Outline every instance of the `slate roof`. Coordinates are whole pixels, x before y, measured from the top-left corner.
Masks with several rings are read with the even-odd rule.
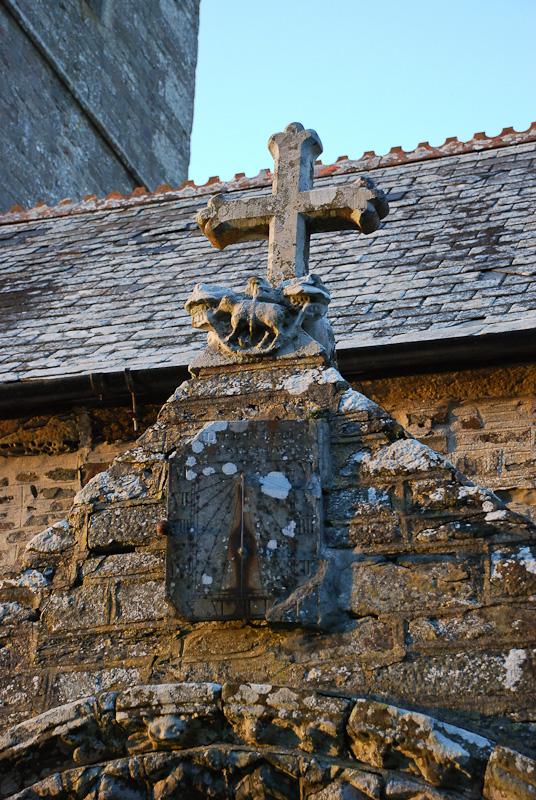
[[[339,348],[374,346],[396,341],[440,340],[449,336],[479,335],[493,331],[536,330],[536,285],[533,280],[536,264],[536,127],[535,123],[523,134],[508,129],[493,139],[480,134],[467,144],[451,138],[440,149],[424,144],[408,154],[396,147],[384,157],[369,153],[356,161],[343,157],[331,166],[317,165],[315,186],[352,182],[358,174],[369,174],[387,193],[392,211],[378,232],[367,237],[348,232],[320,234],[312,238],[310,269],[320,274],[332,293],[331,316]],[[65,201],[53,208],[15,209],[0,218],[0,383],[113,371],[183,365],[204,343],[205,335],[192,329],[182,306],[197,280],[242,286],[250,275],[265,273],[266,243],[244,243],[219,252],[213,249],[194,223],[195,214],[215,191],[232,190],[237,196],[269,191],[270,173],[264,170],[255,178],[238,177],[223,185],[216,177],[200,188],[188,183],[178,191],[163,187],[151,195],[138,191],[126,198],[113,193],[103,200],[92,198],[77,204]]]

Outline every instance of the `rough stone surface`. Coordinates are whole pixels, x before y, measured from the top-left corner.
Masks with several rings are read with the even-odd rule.
[[[347,698],[280,686],[177,683],[156,685],[137,685],[121,692],[101,692],[58,707],[9,729],[0,739],[0,797],[21,800],[55,797],[67,800],[108,797],[164,800],[178,797],[254,800],[258,798],[336,800],[459,800],[482,796],[488,800],[528,800],[533,797],[535,761],[517,752],[496,746],[480,736],[428,716],[371,700]],[[344,728],[349,715],[348,739]]]
[[[524,556],[533,547],[534,529],[523,517],[511,513],[495,494],[468,483],[444,457],[415,441],[380,407],[349,387],[337,371],[318,360],[298,364],[271,362],[268,369],[244,366],[203,373],[180,386],[162,409],[157,420],[109,469],[88,481],[70,509],[62,509],[65,523],[36,537],[26,551],[27,567],[2,583],[0,601],[5,605],[5,622],[0,628],[4,706],[0,709],[5,726],[92,691],[125,689],[138,675],[141,682],[208,681],[286,685],[290,693],[304,685],[326,691],[385,694],[402,702],[408,696],[424,710],[449,707],[472,720],[477,713],[505,719],[501,742],[525,747],[531,736],[526,714],[532,714],[534,632],[530,624],[531,560]],[[324,455],[312,472],[317,476],[316,500],[322,520],[316,571],[273,612],[252,625],[242,619],[210,621],[206,611],[188,623],[166,600],[165,554],[172,540],[167,527],[182,519],[182,494],[195,483],[194,474],[217,468],[229,486],[241,472],[258,475],[259,498],[273,510],[266,517],[277,521],[277,530],[267,531],[258,557],[262,572],[271,569],[279,547],[293,548],[310,539],[310,533],[277,516],[282,494],[291,492],[283,455],[299,463],[300,453],[281,450],[279,462],[263,473],[255,453],[245,457],[253,441],[237,431],[234,443],[225,439],[228,430],[246,431],[250,424],[266,431],[284,425],[320,431]],[[169,467],[181,469],[175,495],[179,508],[166,515]],[[217,532],[225,521],[222,503],[206,494],[210,523]],[[50,468],[48,482],[72,481],[72,474]],[[37,480],[30,469],[17,468],[22,480]],[[184,540],[185,559],[193,555],[197,544]],[[216,458],[213,451],[219,435],[226,444]],[[294,436],[295,446],[309,452],[311,447]],[[227,561],[221,553],[214,564]]]
[[[341,698],[320,696],[313,691],[306,693],[285,687],[274,687],[269,684],[243,684],[239,686],[226,685],[223,691],[224,709],[226,717],[235,732],[243,741],[253,745],[279,745],[291,749],[297,748],[308,752],[333,756],[342,754],[341,746],[345,722],[349,708],[350,702]]]
[[[13,203],[31,206],[42,200],[55,203],[66,197],[78,199],[90,193],[125,192],[141,185],[151,189],[167,181],[179,183],[187,177],[197,49],[198,0],[176,3],[164,0],[140,7],[130,0],[118,6],[107,2],[70,3],[60,9],[44,0],[7,0],[0,13],[2,71],[5,76],[0,93],[0,108],[5,125],[2,141],[2,189],[0,207],[5,210]]]
[[[485,777],[483,796],[486,800],[533,800],[536,796],[536,761],[513,751],[506,747],[498,747],[494,749],[489,760]]]
[[[471,789],[478,794],[484,772],[492,747],[491,741],[470,731],[454,727],[422,714],[401,709],[382,703],[363,700],[358,700],[353,709],[348,724],[352,751],[357,759],[376,766],[407,769],[419,775],[432,785],[462,789]]]

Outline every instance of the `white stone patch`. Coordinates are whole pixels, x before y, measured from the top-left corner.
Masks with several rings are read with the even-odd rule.
[[[514,689],[523,676],[522,664],[526,661],[527,657],[526,651],[523,649],[512,648],[509,652],[505,659],[504,665],[506,673],[503,681],[505,688],[512,690]]]
[[[536,558],[532,550],[529,546],[521,547],[516,553],[511,553],[507,558],[502,551],[493,552],[491,558],[491,579],[502,579],[502,567],[506,567],[509,565],[514,565],[516,562],[528,572],[532,574],[536,574]]]
[[[49,584],[49,580],[40,572],[34,569],[26,569],[16,581],[18,586],[34,590],[44,588]]]
[[[487,521],[491,521],[502,520],[507,519],[509,515],[507,510],[503,509],[492,511],[486,514],[485,519]],[[486,503],[482,505],[487,505]]]
[[[260,478],[261,490],[263,493],[273,498],[283,500],[287,498],[292,486],[284,474],[280,472],[274,471]]]
[[[217,433],[226,430],[228,426],[227,421],[215,421],[206,424],[196,435],[191,442],[191,448],[194,453],[200,453],[206,445],[215,444],[217,439]]]
[[[437,487],[434,491],[429,494],[429,499],[435,502],[440,502],[444,500],[445,495],[445,491],[444,487]]]
[[[195,465],[197,461],[198,460],[194,457],[196,456],[189,456],[186,460],[186,466],[191,467]]]
[[[525,569],[532,574],[536,574],[536,559],[530,547],[526,546],[521,548],[518,552],[517,557],[519,561],[521,561]]]
[[[273,550],[277,549],[278,545],[277,541],[278,540],[272,539],[268,541],[267,546],[268,549]]]
[[[230,462],[227,462],[222,465],[222,472],[227,475],[232,475],[236,473],[237,471],[237,467],[234,463]]]
[[[318,383],[322,384],[337,383],[339,382],[348,385],[346,381],[342,376],[339,371],[332,367],[321,371],[318,379]]]
[[[488,500],[487,500],[482,503],[482,510],[487,513],[493,512],[495,508],[495,504]]]
[[[185,475],[186,480],[191,481],[195,480],[196,476],[197,478],[197,474],[194,470],[187,469]]]
[[[287,537],[292,538],[295,536],[296,526],[296,522],[292,519],[288,524],[281,529],[282,534]]]
[[[213,579],[210,575],[204,574],[203,574],[201,578],[202,585],[209,586],[213,583]]]
[[[352,389],[348,389],[342,396],[339,402],[338,412],[344,414],[349,414],[361,411],[373,411],[378,409],[378,405],[364,395]]]
[[[301,373],[291,376],[284,380],[282,388],[290,394],[296,396],[305,392],[309,387],[312,384],[318,379],[318,370],[308,370]]]
[[[371,475],[386,472],[394,474],[399,473],[425,472],[436,467],[453,468],[451,464],[440,454],[436,452],[426,445],[414,439],[402,439],[394,442],[390,445],[379,449],[375,454],[367,454],[363,457],[362,464]]]
[[[147,492],[147,487],[143,484],[138,475],[132,474],[128,474],[114,479],[107,470],[97,474],[76,494],[73,501],[74,505],[89,503],[102,498],[106,500],[122,500],[133,499],[146,496]]]
[[[472,497],[479,496],[483,493],[481,488],[477,486],[460,486],[458,490],[458,499],[464,499],[468,497]]]
[[[369,504],[373,506],[389,504],[389,494],[384,490],[379,490],[373,487],[369,487],[367,491],[367,499]]]
[[[37,534],[26,544],[26,551],[31,551],[49,553],[61,552],[67,548],[74,544],[74,538],[67,520],[61,520]]]
[[[214,468],[209,466],[210,467],[204,467],[202,471],[203,475],[208,476],[215,474],[215,470]]]

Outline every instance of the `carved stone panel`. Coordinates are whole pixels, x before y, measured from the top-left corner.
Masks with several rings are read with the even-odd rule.
[[[250,421],[210,422],[194,438],[184,450],[170,461],[168,512],[167,593],[181,617],[191,621],[233,619],[263,619],[273,607],[285,599],[313,576],[317,568],[322,528],[322,489],[321,476],[326,426],[321,421]]]

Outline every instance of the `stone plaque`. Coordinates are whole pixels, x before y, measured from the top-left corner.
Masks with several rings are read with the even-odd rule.
[[[167,593],[182,618],[192,621],[242,619],[262,619],[279,603],[285,600],[314,574],[317,567],[322,527],[322,486],[321,477],[326,425],[319,421],[268,421],[219,421],[207,424],[181,453],[170,460],[168,511]]]

